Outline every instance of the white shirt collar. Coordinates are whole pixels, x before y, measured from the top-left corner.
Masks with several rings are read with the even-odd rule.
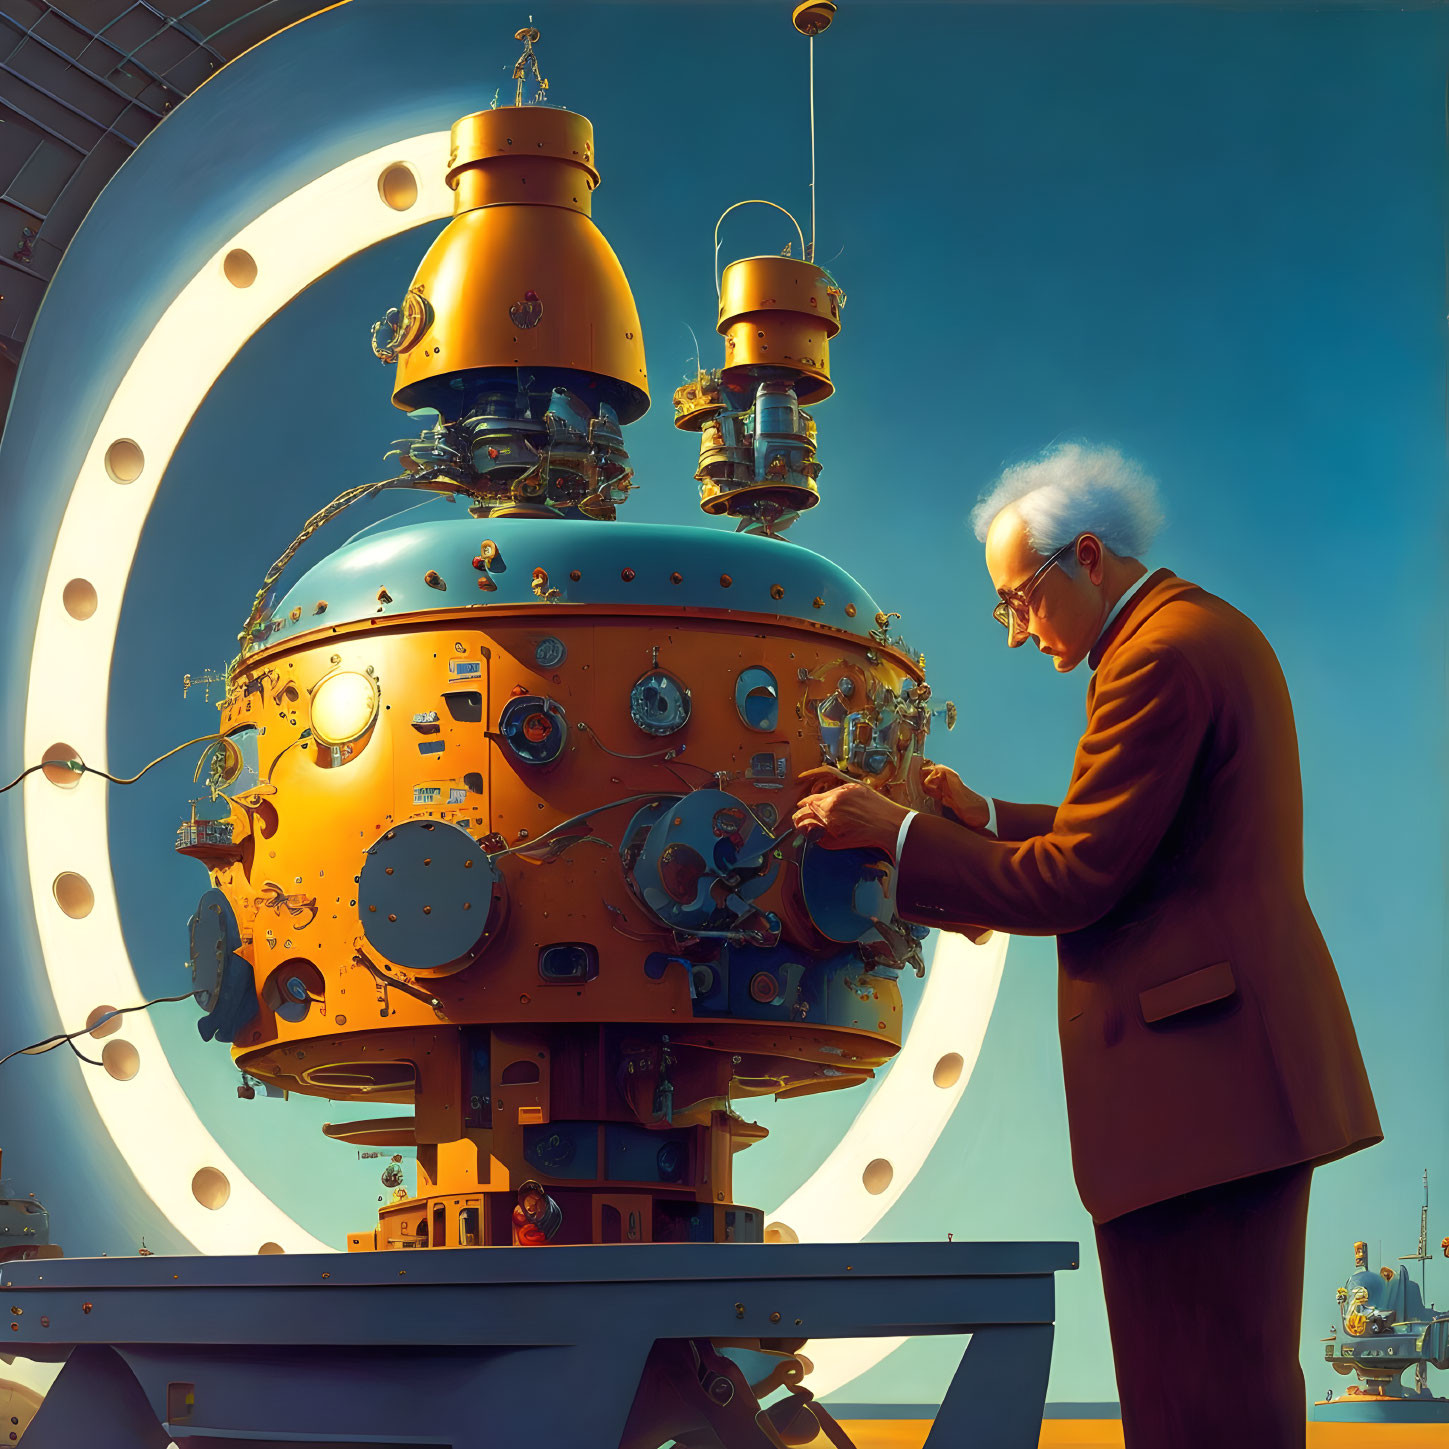
[[[1119,599],[1109,612],[1099,632],[1093,648],[1099,643],[1117,617],[1125,607],[1144,587],[1152,578],[1156,571],[1149,571],[1128,590]]]

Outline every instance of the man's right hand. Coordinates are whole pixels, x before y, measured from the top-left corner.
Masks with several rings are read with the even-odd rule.
[[[985,797],[968,788],[955,771],[946,766],[925,762],[922,775],[922,783],[927,795],[952,812],[963,824],[977,828],[985,828],[990,818],[988,803]]]

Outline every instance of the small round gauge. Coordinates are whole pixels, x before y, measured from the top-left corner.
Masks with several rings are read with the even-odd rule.
[[[539,641],[535,647],[535,661],[541,669],[554,669],[564,662],[567,651],[564,642],[557,637],[549,636]]]
[[[674,733],[687,723],[691,710],[690,690],[667,673],[655,670],[641,677],[633,686],[630,696],[630,716],[634,723],[649,735],[662,736]]]
[[[567,723],[563,709],[555,701],[541,696],[523,695],[511,699],[501,712],[499,723],[499,735],[512,754],[523,763],[536,766],[549,764],[559,758],[567,745]]]

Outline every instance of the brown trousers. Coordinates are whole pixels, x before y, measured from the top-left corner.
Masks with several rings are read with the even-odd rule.
[[[1312,1167],[1301,1164],[1168,1199],[1097,1225],[1096,1230],[1127,1449],[1223,1449],[1226,1445],[1251,1444],[1256,1449],[1305,1449],[1306,1388],[1299,1360],[1307,1212]]]

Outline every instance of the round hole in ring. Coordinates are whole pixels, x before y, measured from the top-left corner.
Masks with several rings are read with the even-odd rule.
[[[223,272],[228,282],[240,289],[249,287],[257,280],[258,268],[255,259],[249,252],[241,248],[234,248],[228,252],[223,261]]]
[[[106,1043],[102,1053],[102,1064],[109,1076],[118,1081],[128,1081],[134,1078],[139,1070],[139,1053],[133,1044],[123,1039],[118,1038]]]
[[[862,1175],[862,1182],[867,1191],[875,1196],[887,1191],[893,1177],[893,1167],[887,1159],[876,1158],[867,1165]]]
[[[52,889],[55,900],[65,914],[74,919],[82,919],[89,915],[94,905],[94,895],[91,887],[84,877],[73,872],[63,872],[54,879]]]
[[[101,1019],[113,1013],[116,1009],[109,1005],[102,1005],[93,1009],[87,1017],[86,1024],[90,1036],[94,1039],[101,1039],[112,1035],[121,1028],[122,1018],[118,1015],[112,1015],[110,1020],[101,1023]]]
[[[952,1052],[944,1055],[938,1060],[933,1071],[932,1079],[935,1086],[944,1090],[954,1086],[959,1079],[964,1066],[963,1057],[958,1053]]]
[[[415,205],[418,195],[418,184],[415,174],[408,165],[396,163],[384,169],[378,180],[378,191],[385,204],[395,211],[405,211]]]
[[[277,1255],[284,1254],[285,1250],[278,1244],[271,1241],[263,1243],[258,1250],[258,1255]]]
[[[87,579],[75,578],[67,582],[63,589],[62,598],[63,605],[70,616],[79,621],[87,620],[94,614],[98,605],[98,600],[95,588]]]
[[[104,465],[108,475],[115,483],[128,484],[139,478],[144,468],[144,455],[140,447],[132,440],[123,438],[113,442],[106,451]]]
[[[799,1237],[795,1230],[783,1222],[776,1221],[766,1224],[763,1233],[763,1240],[767,1243],[799,1243]]]
[[[46,780],[59,788],[72,789],[78,785],[81,778],[81,773],[71,769],[66,762],[80,759],[79,753],[71,746],[65,743],[55,743],[44,752],[41,772]]]
[[[213,1211],[218,1210],[225,1205],[229,1198],[230,1188],[229,1180],[220,1170],[212,1167],[203,1167],[197,1171],[193,1177],[191,1186],[193,1196],[203,1207]]]

